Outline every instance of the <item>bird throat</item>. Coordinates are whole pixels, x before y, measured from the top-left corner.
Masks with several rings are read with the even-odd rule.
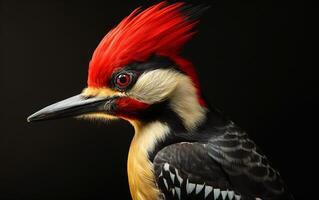
[[[152,151],[155,147],[157,141],[164,139],[169,132],[169,127],[163,123],[158,121],[145,124],[135,121],[131,121],[131,122],[135,129],[135,134],[132,140],[129,152],[127,165],[129,185],[131,194],[133,200],[139,200],[160,199],[161,192],[157,189],[154,173],[153,165],[148,156],[148,152]]]
[[[167,137],[171,130],[168,122],[157,120],[145,123],[137,120],[127,120],[133,125],[135,130],[135,134],[132,140],[128,156],[127,171],[128,169],[128,178],[131,195],[134,200],[138,200],[161,199],[161,193],[156,184],[155,175],[153,165],[150,159],[150,153],[154,151],[157,144],[164,141]],[[179,118],[174,121],[181,120],[186,132],[192,131],[206,119],[206,109],[197,103],[196,91],[190,80],[188,78],[182,82],[185,84],[179,84],[176,88],[173,95],[169,98],[170,109],[175,113],[177,118]]]

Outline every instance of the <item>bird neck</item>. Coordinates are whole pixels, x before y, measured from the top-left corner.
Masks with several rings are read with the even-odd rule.
[[[184,75],[179,75],[174,85],[174,89],[168,96],[164,101],[160,101],[152,104],[148,109],[140,113],[139,113],[137,121],[139,121],[145,124],[150,123],[155,121],[159,121],[167,124],[170,126],[177,127],[177,126],[185,131],[189,132],[193,131],[205,121],[208,110],[205,106],[201,104],[202,100],[198,95],[198,89],[194,85],[192,81],[189,77]]]
[[[129,185],[131,194],[133,200],[137,200],[158,199],[160,195],[160,191],[158,189],[156,185],[154,171],[152,163],[149,158],[148,152],[153,150],[156,144],[156,141],[165,139],[165,135],[169,133],[169,127],[163,123],[158,121],[147,123],[142,123],[138,121],[131,121],[131,123],[134,127],[135,131],[135,134],[131,142],[128,158],[127,168]]]
[[[188,131],[193,131],[200,125],[205,121],[207,112],[208,111],[206,107],[200,104],[198,93],[197,89],[190,78],[186,76],[183,76],[177,85],[174,91],[170,97],[169,96],[169,101],[170,107],[175,114],[181,119],[184,126]]]
[[[172,95],[165,101],[154,105],[146,112],[141,115],[139,120],[129,120],[134,127],[135,131],[135,134],[132,140],[128,157],[128,166],[127,166],[130,189],[133,200],[154,199],[158,199],[160,193],[156,185],[152,161],[154,156],[162,147],[179,141],[179,137],[172,137],[172,134],[178,132],[189,132],[193,131],[201,124],[205,121],[207,110],[199,104],[194,86],[189,82],[184,81],[183,84],[179,84]]]

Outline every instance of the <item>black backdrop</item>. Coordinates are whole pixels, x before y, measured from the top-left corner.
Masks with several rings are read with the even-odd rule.
[[[0,19],[1,27],[0,103],[1,116],[0,137],[0,199],[59,199],[63,198],[76,199],[109,199],[111,195],[121,199],[130,199],[126,174],[126,159],[130,141],[133,135],[133,130],[128,123],[121,121],[108,124],[67,119],[30,124],[26,123],[26,116],[49,104],[80,92],[86,85],[87,68],[92,52],[105,33],[139,5],[149,5],[155,2],[151,0],[122,1],[11,1],[1,1]],[[249,133],[281,172],[290,189],[299,200],[316,194],[311,190],[312,164],[313,160],[312,143],[311,79],[310,60],[306,52],[304,26],[304,6],[302,2],[282,1],[235,1],[216,0],[211,2],[211,9],[203,15],[198,34],[186,47],[182,53],[196,65],[205,95],[209,102],[220,109]]]

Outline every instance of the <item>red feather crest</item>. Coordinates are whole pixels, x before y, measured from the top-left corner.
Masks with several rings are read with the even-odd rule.
[[[96,49],[90,62],[89,71],[88,84],[89,86],[98,87],[105,86],[108,79],[115,70],[135,61],[144,61],[152,55],[156,54],[166,56],[170,58],[174,61],[180,60],[177,55],[179,50],[191,37],[194,33],[192,30],[196,22],[189,21],[186,16],[181,13],[181,9],[184,5],[184,3],[179,3],[169,4],[162,2],[143,11],[138,8],[132,12],[129,16],[124,19],[113,29],[105,36]]]

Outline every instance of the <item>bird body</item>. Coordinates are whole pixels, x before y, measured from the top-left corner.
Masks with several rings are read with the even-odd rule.
[[[33,121],[74,116],[78,117],[111,120],[120,118],[128,121],[133,125],[135,132],[129,150],[127,167],[130,192],[134,200],[177,199],[217,199],[228,200],[262,199],[269,200],[290,199],[290,196],[278,172],[272,168],[267,159],[245,132],[215,109],[208,106],[202,97],[198,79],[193,64],[180,56],[179,51],[182,47],[194,34],[193,30],[197,22],[196,18],[202,7],[191,7],[181,3],[170,4],[163,2],[143,10],[137,9],[122,21],[104,37],[96,49],[90,62],[87,87],[80,94],[42,109],[29,117],[27,121]]]

